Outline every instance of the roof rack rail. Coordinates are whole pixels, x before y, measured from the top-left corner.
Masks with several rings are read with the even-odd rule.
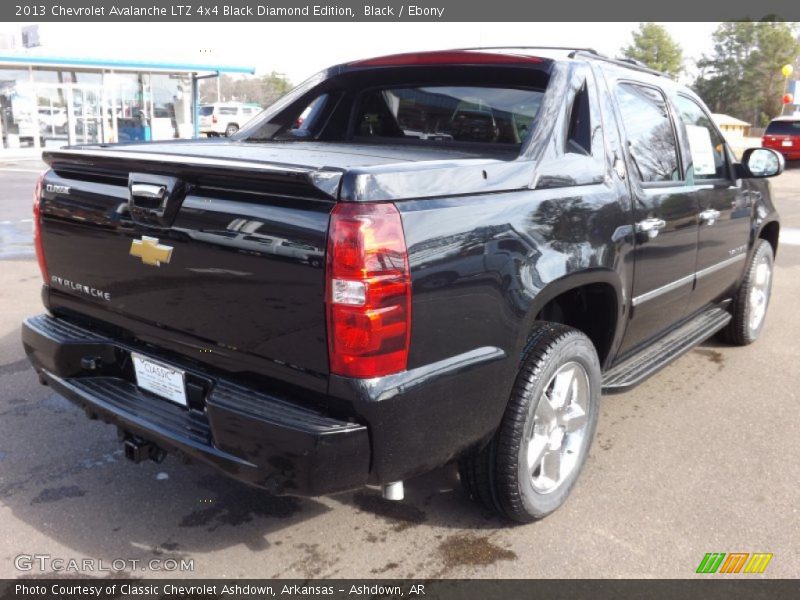
[[[665,73],[648,67],[643,63],[634,59],[624,58],[613,58],[605,55],[592,48],[585,47],[563,46],[532,46],[509,45],[505,46],[491,46],[459,48],[454,50],[474,51],[481,50],[546,50],[569,51],[568,57],[571,58],[578,56],[604,61],[624,68],[628,68],[655,75],[657,76],[668,77]]]
[[[648,73],[654,75],[664,77],[668,77],[665,73],[648,67],[643,63],[635,59],[623,58],[613,58],[594,52],[586,52],[582,50],[577,50],[569,56],[573,57],[583,55],[589,58],[606,62],[622,67]]]

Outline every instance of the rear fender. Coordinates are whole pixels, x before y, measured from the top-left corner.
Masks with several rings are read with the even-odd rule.
[[[592,269],[566,275],[551,282],[538,293],[533,300],[526,315],[515,346],[516,354],[522,361],[522,355],[531,331],[538,316],[546,305],[554,299],[569,291],[592,284],[606,284],[612,288],[615,296],[617,311],[613,338],[603,365],[604,369],[609,365],[621,342],[627,310],[627,301],[621,279],[617,272],[607,269]]]

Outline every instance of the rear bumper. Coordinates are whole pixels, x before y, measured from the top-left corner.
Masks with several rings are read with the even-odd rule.
[[[133,382],[130,350],[150,352],[104,336],[62,319],[40,314],[23,322],[22,340],[26,353],[42,379],[58,392],[85,410],[88,415],[116,425],[124,431],[153,442],[167,451],[178,452],[220,469],[235,478],[280,494],[301,495],[321,495],[361,487],[367,483],[370,465],[370,444],[366,426],[333,418],[290,399],[261,390],[248,388],[184,365],[176,365],[185,370],[189,409],[139,389]],[[86,358],[99,359],[94,370],[87,368]]]
[[[766,144],[762,143],[762,147],[768,148],[773,150],[782,154],[786,160],[796,160],[800,159],[800,148],[796,147],[785,147],[778,144]]]

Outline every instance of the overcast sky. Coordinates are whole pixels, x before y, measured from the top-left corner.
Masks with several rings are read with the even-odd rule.
[[[560,45],[590,47],[614,57],[628,43],[638,23],[355,23],[295,23],[205,23],[187,24],[165,23],[44,23],[40,25],[40,36],[43,46],[30,52],[51,56],[152,60],[242,65],[255,67],[258,73],[283,72],[296,84],[326,66],[354,59],[390,53],[458,47],[505,45]],[[683,47],[689,68],[693,61],[711,50],[711,34],[719,23],[664,23],[670,34]],[[3,24],[0,29],[7,32],[20,25]]]

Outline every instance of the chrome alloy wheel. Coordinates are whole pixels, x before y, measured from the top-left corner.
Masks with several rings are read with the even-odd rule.
[[[768,256],[762,256],[756,267],[748,299],[749,307],[749,320],[748,325],[751,332],[757,332],[761,325],[764,319],[768,305],[771,288],[771,284],[772,272]]]
[[[588,423],[587,414],[590,395],[590,384],[586,369],[579,362],[568,362],[559,368],[549,381],[535,409],[527,447],[527,465],[533,489],[540,494],[547,494],[557,489],[578,466],[578,459],[586,439]]]

